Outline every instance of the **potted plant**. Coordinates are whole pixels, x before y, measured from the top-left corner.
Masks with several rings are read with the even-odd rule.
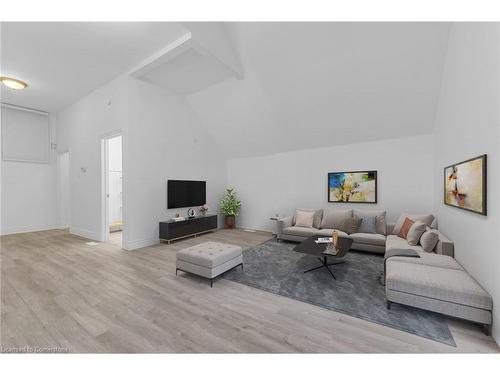
[[[234,188],[227,188],[225,196],[221,200],[219,205],[220,205],[221,212],[225,215],[225,227],[230,229],[235,227],[235,217],[239,214],[241,203],[237,198],[236,193]]]

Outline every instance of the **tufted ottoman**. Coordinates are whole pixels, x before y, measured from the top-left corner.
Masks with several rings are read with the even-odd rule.
[[[239,246],[215,242],[207,242],[178,251],[176,257],[176,276],[178,270],[198,275],[210,279],[210,284],[212,288],[213,279],[225,272],[240,265],[243,269],[242,249]]]

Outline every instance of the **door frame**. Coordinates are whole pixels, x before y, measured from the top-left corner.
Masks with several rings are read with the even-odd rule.
[[[101,241],[108,241],[110,237],[108,220],[109,216],[109,157],[108,150],[109,152],[108,140],[121,136],[122,138],[122,164],[123,162],[123,135],[121,130],[116,130],[102,135],[100,142],[101,156],[101,225]]]
[[[57,152],[57,177],[58,215],[58,229],[64,229],[71,228],[71,199],[70,176],[70,153],[69,149],[65,149]],[[68,168],[67,172],[68,176],[68,197],[69,217],[67,217],[67,223],[64,223],[64,214],[62,208],[62,185],[61,162],[61,158],[63,154],[67,154],[68,160]]]

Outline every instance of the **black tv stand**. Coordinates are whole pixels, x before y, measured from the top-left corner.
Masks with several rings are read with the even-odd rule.
[[[188,237],[217,230],[218,226],[217,215],[204,215],[189,218],[179,221],[172,220],[164,221],[159,223],[159,236],[161,241],[165,241],[169,244],[174,240]]]

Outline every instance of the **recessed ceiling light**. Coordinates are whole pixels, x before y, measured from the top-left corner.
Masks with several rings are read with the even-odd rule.
[[[23,81],[8,77],[0,77],[0,82],[1,82],[6,86],[12,89],[17,90],[23,89],[27,87],[28,86],[27,83],[23,82]]]

